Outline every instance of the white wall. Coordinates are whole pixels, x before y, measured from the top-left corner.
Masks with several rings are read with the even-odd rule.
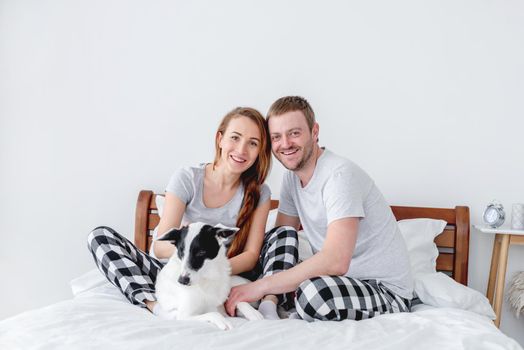
[[[141,188],[162,191],[172,171],[179,166],[213,159],[213,133],[220,118],[236,105],[251,105],[265,112],[273,100],[288,93],[307,96],[316,111],[321,128],[320,143],[356,161],[371,174],[391,204],[430,206],[469,205],[472,223],[479,223],[483,207],[495,197],[508,207],[515,202],[524,202],[524,121],[524,3],[520,1],[406,1],[205,1],[13,1],[0,1],[0,265],[2,278],[0,318],[70,297],[68,281],[95,266],[85,247],[85,237],[91,228],[105,223],[132,238],[136,195]],[[485,292],[493,237],[471,230],[469,286]],[[523,318],[516,319],[505,304],[501,329],[524,344]],[[524,269],[523,247],[511,247],[508,274]],[[275,163],[269,183],[277,196],[282,168]]]

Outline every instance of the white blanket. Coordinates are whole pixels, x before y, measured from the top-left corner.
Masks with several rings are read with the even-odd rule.
[[[117,289],[106,282],[100,282],[95,286],[83,286],[84,280],[79,279],[72,286],[77,295],[72,299],[18,315],[0,322],[0,350],[19,349],[168,349],[286,349],[316,349],[320,350],[335,349],[473,349],[521,349],[517,342],[501,333],[488,318],[468,311],[449,308],[418,307],[415,312],[383,315],[365,321],[319,322],[310,323],[300,320],[258,321],[248,322],[239,318],[232,318],[233,330],[221,331],[209,324],[193,321],[163,321],[150,313],[127,302]]]

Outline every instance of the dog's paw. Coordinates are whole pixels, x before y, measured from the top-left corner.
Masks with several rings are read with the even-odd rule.
[[[154,308],[153,313],[163,320],[172,320],[177,319],[177,311],[176,309],[168,310],[164,309],[161,305],[157,303]]]
[[[207,321],[213,324],[217,327],[222,330],[229,330],[233,329],[233,327],[231,323],[225,319],[220,320],[218,319],[216,320],[211,320]]]
[[[212,324],[218,328],[222,330],[230,330],[233,328],[231,324],[224,316],[217,312],[211,312],[204,314],[190,317],[189,319],[199,320],[201,321],[205,321]]]
[[[262,320],[264,319],[263,315],[257,310],[252,307],[249,303],[243,302],[241,302],[237,304],[237,309],[239,313],[240,314],[249,321]]]

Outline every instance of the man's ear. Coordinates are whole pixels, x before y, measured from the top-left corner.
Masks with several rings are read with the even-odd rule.
[[[216,235],[220,242],[226,241],[229,238],[235,233],[239,231],[239,228],[235,227],[228,227],[224,225],[220,224],[218,224],[214,226]]]
[[[316,122],[315,122],[312,129],[312,134],[315,141],[318,142],[319,138],[319,124]]]

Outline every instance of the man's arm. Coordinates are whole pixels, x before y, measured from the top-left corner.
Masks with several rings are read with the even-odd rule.
[[[327,234],[322,249],[312,257],[298,265],[288,270],[272,275],[251,283],[232,288],[226,306],[226,310],[229,315],[234,315],[234,311],[237,303],[244,301],[250,302],[260,300],[264,295],[275,294],[281,294],[296,290],[301,283],[306,280],[321,275],[342,275],[347,272],[356,243],[358,232],[359,218],[344,218],[336,220],[329,224]]]

